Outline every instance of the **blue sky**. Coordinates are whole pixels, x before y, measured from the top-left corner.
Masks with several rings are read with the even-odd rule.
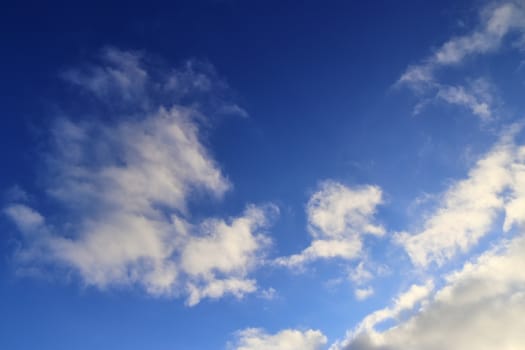
[[[525,98],[525,2],[519,1],[362,2],[357,1],[245,2],[231,0],[153,3],[54,3],[7,6],[0,16],[2,46],[0,94],[2,113],[0,250],[0,347],[8,349],[184,349],[283,350],[514,349],[525,347],[525,273],[516,267],[525,266]]]

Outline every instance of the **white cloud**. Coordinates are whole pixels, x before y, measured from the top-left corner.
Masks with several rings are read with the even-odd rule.
[[[525,147],[521,147],[516,150],[516,161],[511,166],[511,186],[513,190],[509,193],[507,195],[505,207],[505,219],[503,227],[504,231],[508,231],[515,225],[525,225],[525,151]]]
[[[371,287],[368,287],[364,288],[358,288],[354,290],[354,294],[356,298],[356,299],[361,301],[366,299],[373,295],[374,293],[374,289]]]
[[[373,295],[375,292],[374,288],[370,286],[366,286],[370,281],[374,279],[378,276],[383,276],[389,273],[389,269],[384,265],[379,265],[369,261],[363,260],[350,270],[348,275],[348,279],[354,286],[354,295],[358,301],[364,300]],[[365,268],[365,262],[367,266]]]
[[[189,296],[186,302],[187,306],[193,306],[199,303],[204,298],[216,299],[222,297],[226,294],[231,294],[238,298],[242,298],[246,294],[254,292],[257,289],[255,280],[251,279],[250,280],[233,278],[224,279],[214,280],[216,279],[207,280],[203,286],[197,286],[191,282],[187,287]]]
[[[277,290],[272,287],[269,288],[264,290],[260,290],[259,297],[266,300],[273,300],[277,298],[278,298],[278,294]]]
[[[216,298],[222,296],[226,291],[240,297],[244,294],[257,290],[255,280],[247,280],[246,276],[262,259],[261,253],[270,243],[270,238],[262,234],[260,230],[268,225],[268,220],[278,212],[275,206],[260,207],[249,206],[242,217],[237,218],[228,223],[221,220],[208,220],[201,225],[201,230],[207,235],[190,237],[181,253],[181,268],[190,278],[189,286],[190,294],[188,304],[193,305],[204,297]],[[230,276],[227,278],[221,278],[221,276]]]
[[[12,204],[5,208],[4,212],[7,216],[11,218],[18,228],[22,233],[30,233],[36,230],[41,227],[44,223],[44,218],[37,212],[25,205],[21,204]]]
[[[432,61],[438,65],[447,65],[459,63],[470,55],[486,53],[497,49],[506,35],[515,30],[522,32],[525,28],[525,8],[522,1],[511,1],[497,4],[486,8],[482,14],[482,23],[481,28],[467,35],[454,38],[445,43],[433,56]]]
[[[318,259],[336,258],[351,259],[358,258],[362,250],[362,234],[383,235],[385,231],[383,227],[374,221],[374,216],[378,205],[382,203],[382,190],[376,186],[367,186],[351,188],[333,181],[325,181],[320,185],[320,189],[312,195],[307,205],[308,228],[313,240],[311,244],[299,254],[277,259],[278,264],[291,267],[296,266]]]
[[[494,4],[485,8],[482,12],[480,28],[479,28],[468,34],[453,38],[446,42],[430,57],[424,60],[423,64],[410,66],[400,79],[400,83],[417,84],[434,81],[433,73],[441,67],[459,64],[466,58],[473,55],[482,54],[498,49],[506,35],[513,31],[519,31],[522,35],[525,30],[525,7],[522,1],[508,1]]]
[[[476,163],[466,179],[455,182],[442,196],[438,208],[426,218],[421,228],[412,233],[403,232],[396,235],[396,239],[406,250],[414,264],[424,267],[433,261],[439,265],[450,259],[458,253],[467,251],[491,230],[499,214],[505,211],[507,216],[503,230],[508,231],[514,223],[521,223],[525,218],[525,211],[521,211],[523,203],[523,185],[524,147],[516,145],[514,141],[514,135],[519,129],[515,126],[512,131],[505,134],[497,145]]]
[[[493,115],[492,110],[492,102],[493,98],[489,91],[489,86],[487,82],[483,80],[477,80],[473,87],[468,88],[463,86],[440,86],[437,93],[437,97],[451,104],[462,106],[467,108],[475,115],[485,120],[489,119]]]
[[[413,110],[413,115],[418,115],[426,108],[437,101],[441,101],[467,109],[474,115],[478,116],[482,121],[487,122],[497,116],[498,106],[495,89],[487,80],[480,78],[463,85],[448,85],[435,82],[427,82],[424,90],[417,86],[413,86],[415,89],[422,90],[418,92],[424,96],[421,101],[417,103]],[[430,90],[433,95],[430,97],[427,96]]]
[[[336,350],[387,350],[445,349],[456,350],[471,348],[481,350],[496,349],[521,349],[525,347],[525,325],[522,320],[525,309],[525,271],[516,267],[525,265],[525,239],[521,236],[505,243],[482,255],[472,263],[468,263],[460,270],[445,277],[446,284],[415,314],[384,331],[378,331],[371,327],[365,327],[356,332],[351,332],[344,342],[334,344],[331,349]],[[412,300],[406,303],[411,304]]]
[[[419,113],[424,106],[428,104],[429,99],[428,95],[434,95],[430,100],[439,99],[449,103],[467,108],[474,114],[485,120],[494,116],[494,99],[493,94],[488,88],[488,83],[484,82],[485,87],[483,92],[477,86],[456,86],[439,83],[436,79],[436,72],[441,68],[460,64],[468,57],[496,51],[501,45],[505,37],[512,32],[517,32],[525,39],[525,4],[521,1],[509,1],[505,2],[498,2],[486,7],[481,13],[481,22],[479,28],[466,35],[455,37],[446,42],[421,64],[409,66],[399,79],[397,84],[408,86],[421,95],[426,96],[416,107],[414,113]]]
[[[313,194],[308,203],[307,210],[310,231],[314,237],[341,237],[348,234],[361,233],[367,233],[381,235],[384,233],[384,228],[374,223],[372,219],[377,207],[382,201],[382,194],[381,189],[376,186],[367,186],[354,188],[350,188],[339,183],[331,181],[326,181],[321,184],[319,191]]]
[[[185,210],[187,198],[193,190],[206,191],[217,196],[222,195],[230,186],[215,163],[199,140],[198,127],[192,117],[191,111],[174,105],[169,111],[162,107],[156,112],[145,116],[143,120],[122,121],[114,125],[93,122],[82,124],[75,124],[67,120],[60,120],[53,129],[56,145],[54,154],[50,158],[50,165],[53,176],[48,192],[56,198],[77,206],[102,209],[120,208],[125,211],[151,211],[155,205],[166,205],[181,211]]]
[[[349,279],[353,282],[358,285],[360,285],[369,281],[373,278],[373,273],[366,268],[365,269],[365,265],[364,261],[360,261],[356,268],[352,270],[349,274]]]
[[[52,130],[53,146],[46,158],[48,168],[46,192],[58,203],[60,211],[46,216],[24,205],[13,203],[4,210],[27,237],[18,256],[21,264],[57,263],[77,271],[85,285],[100,287],[141,285],[149,294],[171,296],[186,295],[188,305],[194,305],[204,298],[219,298],[228,293],[238,297],[256,290],[256,281],[247,277],[258,263],[270,241],[263,231],[278,211],[273,205],[259,206],[249,205],[241,216],[227,220],[211,218],[195,224],[189,222],[188,202],[195,198],[212,196],[219,199],[231,186],[201,140],[200,123],[203,117],[199,109],[172,103],[178,96],[165,100],[158,90],[170,90],[172,94],[188,94],[189,87],[213,93],[213,77],[197,71],[193,65],[186,65],[182,71],[171,70],[158,82],[153,80],[155,76],[139,54],[109,49],[102,54],[102,65],[89,67],[81,71],[72,70],[65,76],[77,85],[96,95],[100,102],[111,107],[115,99],[117,103],[137,98],[141,103],[130,102],[121,110],[126,114],[132,108],[133,116],[74,122],[68,119],[57,120]]]
[[[406,291],[402,293],[394,299],[393,306],[375,311],[364,318],[349,335],[351,337],[355,335],[360,334],[366,331],[372,331],[375,326],[387,320],[397,318],[405,311],[412,311],[417,305],[421,305],[430,295],[434,287],[433,281],[428,281],[424,284],[420,285],[414,284]]]
[[[319,330],[308,330],[304,331],[289,329],[283,330],[275,334],[267,334],[264,330],[256,328],[250,328],[237,332],[238,339],[236,344],[231,348],[237,350],[316,350],[321,350],[328,340]]]

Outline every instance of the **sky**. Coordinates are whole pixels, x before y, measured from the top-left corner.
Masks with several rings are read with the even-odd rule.
[[[4,349],[101,349],[352,350],[525,349],[525,228],[525,2],[521,0],[484,1],[275,1],[199,0],[162,2],[46,2],[5,5],[0,16],[0,102],[2,119],[0,157],[0,347]]]

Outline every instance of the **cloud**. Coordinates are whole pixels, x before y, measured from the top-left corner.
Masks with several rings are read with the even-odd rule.
[[[420,94],[424,96],[421,101],[417,103],[413,110],[413,115],[418,115],[427,107],[435,102],[440,101],[467,109],[474,115],[478,116],[482,121],[487,122],[494,118],[495,114],[498,110],[497,95],[493,86],[485,79],[479,78],[464,85],[448,85],[435,82],[429,82],[425,91],[420,91]],[[433,96],[428,97],[429,90]]]
[[[35,211],[23,204],[14,204],[9,206],[4,209],[4,213],[16,224],[18,228],[22,233],[29,234],[34,231],[40,228],[44,223],[44,218],[39,213]]]
[[[189,282],[190,294],[188,304],[193,305],[204,297],[217,298],[228,292],[240,297],[246,293],[256,291],[256,281],[246,278],[247,274],[256,267],[262,259],[261,253],[270,243],[270,238],[258,231],[269,224],[269,219],[278,213],[277,207],[270,205],[265,207],[249,206],[242,217],[236,218],[229,224],[221,220],[214,219],[208,220],[201,225],[201,231],[208,233],[204,236],[193,236],[189,239],[181,253],[181,267],[186,274],[191,277]],[[230,278],[220,278],[220,276],[230,276]]]
[[[373,278],[373,274],[369,270],[365,268],[364,263],[362,260],[357,266],[356,268],[351,271],[349,275],[349,279],[353,282],[358,285],[360,285],[367,282]]]
[[[452,38],[446,42],[432,55],[419,65],[414,65],[409,67],[399,80],[402,83],[406,83],[412,85],[431,82],[434,80],[434,72],[441,67],[460,64],[465,58],[475,55],[484,54],[498,49],[506,35],[514,31],[518,31],[521,35],[525,30],[525,8],[522,1],[508,1],[506,2],[497,2],[483,9],[481,16],[481,22],[479,28],[465,35]]]
[[[510,165],[511,180],[510,178],[512,191],[507,194],[505,205],[505,218],[503,226],[503,230],[506,232],[510,230],[513,226],[524,225],[525,223],[525,151],[525,147],[521,146],[516,151],[516,157],[517,161]]]
[[[482,21],[481,28],[469,34],[454,38],[443,44],[441,48],[436,51],[431,61],[438,65],[445,65],[458,64],[470,55],[481,54],[493,51],[497,49],[506,35],[513,31],[523,32],[525,28],[525,8],[522,1],[510,1],[492,5],[484,9],[482,13]]]
[[[465,264],[463,268],[446,276],[444,286],[415,314],[384,331],[378,331],[373,328],[365,327],[358,332],[350,333],[346,341],[333,345],[332,350],[394,350],[401,349],[406,350],[427,349],[431,350],[446,349],[456,350],[470,348],[482,350],[489,349],[522,349],[525,345],[525,326],[521,320],[525,310],[525,274],[522,269],[514,268],[525,264],[525,240],[523,236],[519,236],[511,241],[504,242],[473,261]]]
[[[487,82],[482,80],[484,87],[478,84],[470,85],[449,85],[438,82],[436,75],[440,69],[461,64],[467,58],[496,51],[501,45],[506,36],[516,31],[521,37],[525,39],[525,7],[522,1],[495,2],[483,10],[481,14],[481,22],[478,28],[467,34],[452,38],[446,42],[420,64],[409,66],[399,79],[397,83],[398,86],[408,86],[420,95],[425,96],[422,103],[418,104],[414,110],[415,114],[420,113],[422,109],[430,101],[438,99],[445,102],[467,108],[474,114],[486,121],[494,116],[494,98]]]
[[[374,289],[371,287],[368,287],[364,288],[357,288],[354,290],[354,294],[356,298],[356,299],[361,301],[366,299],[373,295],[374,293]]]
[[[183,95],[188,96],[190,88],[213,94],[214,77],[199,71],[191,64],[159,74],[158,67],[149,67],[140,54],[108,49],[103,52],[100,65],[93,65],[81,71],[72,70],[65,76],[76,85],[94,95],[101,107],[132,100],[110,120],[99,118],[73,120],[65,118],[57,120],[51,130],[52,145],[46,157],[45,191],[57,205],[57,211],[45,214],[15,201],[3,210],[25,235],[24,248],[18,252],[18,262],[23,265],[53,264],[76,271],[85,284],[103,289],[115,286],[141,285],[151,296],[186,296],[188,305],[194,305],[204,298],[218,298],[228,294],[240,297],[257,289],[256,281],[247,276],[258,264],[270,242],[264,231],[279,211],[274,205],[248,205],[241,215],[229,219],[209,218],[192,224],[188,204],[199,199],[220,198],[232,186],[200,139],[204,116],[195,104],[185,105],[174,103]],[[176,96],[166,100],[162,94],[168,90]],[[162,81],[155,81],[156,75],[162,76]]]
[[[89,65],[80,69],[77,68],[64,71],[62,75],[64,79],[87,90],[100,99],[115,99],[129,103],[144,102],[147,96],[145,96],[148,82],[150,76],[141,63],[143,55],[139,52],[122,51],[114,48],[108,47],[103,50],[98,58],[102,63],[98,65]]]
[[[261,299],[269,300],[273,300],[279,297],[278,294],[277,290],[272,287],[269,288],[264,290],[262,290],[260,291],[259,296]]]
[[[188,60],[176,68],[163,64],[160,59],[151,57],[142,51],[124,51],[111,47],[106,47],[95,58],[96,63],[88,64],[65,70],[61,74],[62,78],[67,82],[98,100],[112,113],[116,111],[131,114],[148,111],[155,111],[160,105],[169,106],[176,105],[189,107],[195,111],[213,114],[236,115],[247,118],[248,113],[230,98],[231,93],[226,82],[220,78],[212,65],[206,62],[194,60]]]
[[[466,252],[484,236],[489,233],[500,213],[504,212],[506,216],[503,231],[509,231],[514,224],[522,223],[525,219],[525,211],[520,211],[523,207],[523,169],[525,162],[524,152],[525,147],[517,145],[514,141],[514,137],[519,128],[515,127],[503,135],[500,141],[487,154],[477,161],[474,167],[470,170],[467,178],[454,183],[442,195],[436,210],[425,219],[422,228],[412,233],[404,232],[396,234],[396,240],[405,248],[413,263],[419,266],[426,266],[432,262],[441,265],[459,252]]]
[[[465,107],[470,110],[472,114],[476,115],[482,119],[487,120],[493,115],[492,109],[493,101],[493,97],[490,91],[490,84],[482,79],[478,79],[468,87],[462,86],[440,86],[437,93],[438,98],[448,103]]]
[[[313,194],[307,204],[308,228],[313,240],[311,244],[299,254],[277,259],[278,264],[291,267],[300,265],[318,259],[338,258],[347,259],[358,258],[362,250],[362,235],[369,234],[380,236],[384,234],[385,229],[374,221],[374,216],[378,205],[382,203],[382,190],[376,186],[366,186],[351,188],[334,181],[325,181],[319,186],[319,190]]]
[[[235,345],[230,348],[237,350],[295,350],[299,349],[304,350],[321,350],[327,341],[327,339],[319,330],[308,330],[304,331],[289,329],[283,330],[275,334],[267,334],[264,330],[256,328],[250,328],[237,332],[238,339]]]
[[[348,279],[353,283],[358,286],[360,286],[369,282],[377,276],[385,276],[391,272],[388,266],[382,264],[378,264],[371,261],[365,259],[360,261],[355,267],[351,268],[348,274]]]
[[[365,261],[360,261],[355,268],[351,269],[348,275],[348,279],[354,284],[354,295],[358,301],[364,300],[373,295],[375,291],[371,286],[363,286],[368,283],[378,275],[382,275],[386,274],[388,270],[385,266],[378,265],[368,262],[366,264],[370,266],[365,267]]]
[[[434,286],[433,282],[430,280],[421,285],[414,284],[406,291],[402,293],[394,299],[393,306],[375,311],[367,316],[357,325],[353,331],[349,332],[348,338],[351,338],[364,332],[369,332],[374,330],[375,326],[385,321],[398,318],[403,312],[413,310],[416,306],[421,304],[430,296]]]

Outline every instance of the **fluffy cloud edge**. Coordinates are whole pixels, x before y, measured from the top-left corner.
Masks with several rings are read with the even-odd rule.
[[[383,197],[382,190],[377,186],[370,185],[350,187],[332,180],[325,180],[319,184],[318,190],[309,198],[306,208],[308,223],[308,230],[313,239],[310,245],[301,252],[290,256],[276,259],[275,264],[291,268],[300,267],[307,263],[320,259],[331,259],[338,258],[346,260],[352,260],[360,257],[362,253],[362,236],[366,234],[381,236],[385,234],[385,228],[376,222],[375,217],[378,206],[383,203]]]

